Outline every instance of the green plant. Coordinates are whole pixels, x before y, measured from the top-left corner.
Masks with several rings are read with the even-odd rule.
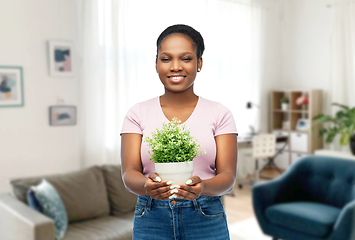
[[[289,103],[289,99],[286,97],[282,97],[280,100],[281,103],[287,103],[288,104]]]
[[[189,129],[184,125],[180,125],[181,121],[174,117],[171,122],[167,123],[163,123],[163,127],[160,129],[156,129],[156,131],[152,133],[152,138],[146,137],[145,140],[153,151],[148,151],[148,154],[151,156],[150,161],[157,163],[182,162],[187,162],[191,161],[196,157],[202,154],[206,153],[206,151],[198,152],[198,150],[201,146],[197,142],[197,140],[193,140],[193,136],[191,134]]]
[[[337,111],[334,117],[327,115],[322,114],[318,115],[313,118],[317,124],[322,124],[329,123],[329,127],[324,127],[319,130],[319,136],[323,137],[324,135],[326,138],[326,142],[331,143],[336,135],[339,134],[341,135],[340,140],[340,145],[348,145],[351,137],[355,131],[355,107],[351,108],[345,105],[343,105],[336,103],[331,104],[342,108],[338,111]]]

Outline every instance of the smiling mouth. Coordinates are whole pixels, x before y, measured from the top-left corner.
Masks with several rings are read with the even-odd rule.
[[[181,81],[186,77],[182,75],[178,75],[180,76],[168,76],[168,77],[172,82],[177,83]]]

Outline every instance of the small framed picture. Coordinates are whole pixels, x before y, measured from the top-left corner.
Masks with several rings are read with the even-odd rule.
[[[23,72],[22,67],[14,66],[0,66],[0,107],[20,107],[24,106],[24,95],[23,76]]]
[[[76,107],[74,106],[51,106],[49,109],[49,121],[51,126],[60,126],[75,125],[77,120],[76,117]]]
[[[73,43],[64,41],[49,41],[48,43],[49,55],[49,72],[51,76],[57,76],[70,77],[74,76],[73,57]]]

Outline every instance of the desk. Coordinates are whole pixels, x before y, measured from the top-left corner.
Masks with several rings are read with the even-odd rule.
[[[247,135],[249,136],[238,136],[238,153],[237,174],[237,178],[239,179],[243,179],[247,177],[249,175],[251,175],[255,173],[255,161],[252,156],[252,140],[253,136]]]
[[[238,155],[237,178],[239,179],[243,179],[250,175],[254,174],[256,169],[255,163],[255,159],[253,157],[253,152],[252,145],[253,135],[248,135],[246,136],[238,136]],[[260,166],[259,167],[260,171],[266,167],[275,167],[281,174],[281,171],[274,162],[275,157],[283,151],[287,145],[287,140],[288,140],[287,136],[276,136],[276,143],[284,142],[285,144],[280,148],[276,149],[276,153],[274,157],[268,158],[268,162],[264,163],[259,162]]]
[[[355,156],[353,155],[349,152],[343,152],[331,150],[321,149],[315,151],[315,155],[328,156],[344,158],[348,159],[355,160]]]

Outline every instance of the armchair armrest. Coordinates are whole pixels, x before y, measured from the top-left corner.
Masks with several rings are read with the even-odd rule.
[[[53,220],[42,214],[32,209],[9,194],[0,194],[0,239],[13,240],[55,240],[55,229]]]
[[[340,213],[338,218],[334,226],[334,230],[329,238],[330,240],[355,239],[355,200],[354,200],[345,205],[345,206]]]
[[[288,190],[288,186],[292,180],[294,170],[290,169],[284,173],[280,176],[274,179],[270,180],[266,182],[259,182],[255,184],[252,188],[252,199],[253,207],[255,214],[258,219],[259,223],[261,223],[261,227],[265,226],[270,222],[266,219],[264,211],[270,206],[276,203],[280,195],[285,194]]]

